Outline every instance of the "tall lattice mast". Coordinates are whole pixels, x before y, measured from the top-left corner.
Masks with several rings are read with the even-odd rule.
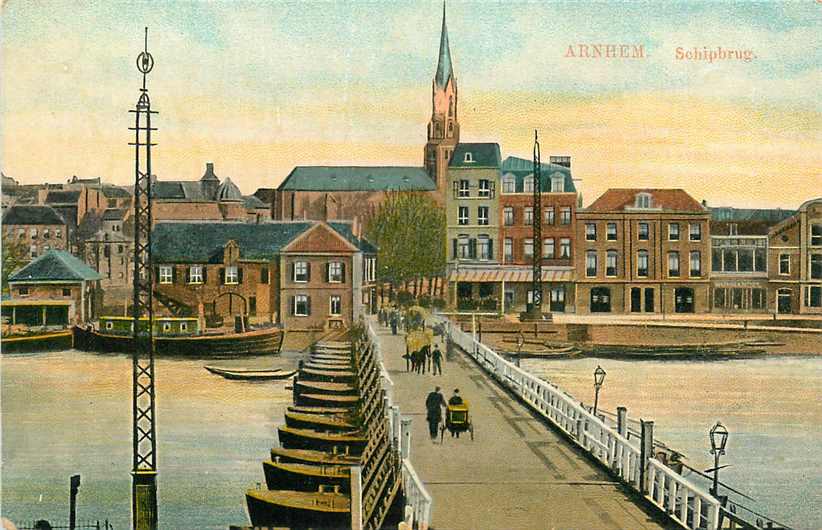
[[[542,307],[542,232],[541,228],[542,220],[542,208],[541,204],[542,192],[540,149],[537,132],[535,129],[535,141],[533,151],[533,175],[534,179],[533,192],[533,213],[532,217],[533,257],[532,299],[532,307],[533,315],[539,315],[541,319]]]
[[[151,158],[152,136],[151,116],[157,112],[152,111],[145,78],[152,69],[154,64],[153,58],[147,50],[147,28],[145,28],[145,48],[137,57],[137,68],[142,74],[142,86],[136,108],[128,111],[135,114],[134,142],[130,144],[135,150],[134,223],[133,323],[134,350],[133,355],[133,456],[132,479],[132,527],[136,530],[155,530],[158,524],[157,507],[157,447],[156,438],[153,321],[153,278],[151,248],[152,208],[152,175]],[[141,317],[147,317],[147,325],[140,325]]]

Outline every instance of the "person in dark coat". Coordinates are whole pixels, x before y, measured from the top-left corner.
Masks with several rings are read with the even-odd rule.
[[[442,375],[442,369],[441,365],[442,359],[442,353],[438,347],[436,346],[431,354],[431,358],[433,362],[433,375]]]
[[[419,374],[423,373],[424,363],[424,354],[422,350],[418,350],[414,352],[415,373]]]
[[[430,351],[430,347],[426,345],[420,351],[420,357],[421,373],[424,374],[426,373],[426,366],[429,361]]]
[[[398,312],[395,310],[391,312],[390,320],[390,324],[392,333],[392,335],[397,335],[398,328],[399,322],[399,317]]]
[[[432,441],[436,440],[439,429],[439,425],[442,420],[442,409],[446,407],[446,404],[444,398],[440,392],[440,387],[436,386],[434,391],[428,394],[426,399],[427,419],[429,426],[429,433]]]
[[[459,389],[454,389],[454,393],[450,399],[449,397],[448,404],[451,405],[462,405],[464,402],[462,398],[459,394]]]

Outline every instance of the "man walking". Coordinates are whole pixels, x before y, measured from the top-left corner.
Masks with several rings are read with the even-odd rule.
[[[440,392],[440,387],[436,386],[434,391],[428,394],[426,399],[427,419],[429,426],[429,432],[431,440],[435,442],[439,429],[439,425],[442,420],[442,409],[446,407],[446,404],[443,396]]]
[[[391,312],[390,317],[390,324],[392,335],[397,335],[398,328],[399,322],[399,317],[398,313],[396,309]]]
[[[435,347],[431,355],[433,363],[433,375],[442,375],[442,369],[441,365],[442,357],[442,353],[437,345]]]

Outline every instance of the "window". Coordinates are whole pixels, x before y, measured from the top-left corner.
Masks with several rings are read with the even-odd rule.
[[[523,185],[523,191],[526,193],[533,193],[534,191],[534,182],[535,180],[533,175],[529,175],[524,178]]]
[[[524,225],[529,226],[533,225],[533,207],[525,207],[524,210],[524,214],[523,223]]]
[[[469,225],[469,208],[466,206],[459,206],[458,215],[458,225]]]
[[[564,192],[564,183],[565,179],[563,175],[559,174],[555,174],[551,176],[551,191],[556,193],[560,193]]]
[[[62,238],[62,230],[60,229],[56,229],[55,232],[55,238],[60,239]]]
[[[613,250],[608,250],[606,258],[606,276],[613,277],[617,276],[618,272],[617,262],[618,260],[618,255],[617,251]]]
[[[751,288],[751,309],[766,309],[766,290],[759,288]]]
[[[523,250],[525,258],[532,258],[534,254],[534,243],[532,238],[526,238],[523,242]]]
[[[295,295],[292,300],[292,314],[295,316],[310,316],[310,298],[306,295]]]
[[[560,258],[567,259],[571,257],[571,242],[570,238],[560,238]]]
[[[680,277],[680,271],[679,252],[668,252],[668,277]]]
[[[124,251],[124,246],[122,245],[118,245],[118,251],[117,249],[118,254],[122,254]]]
[[[822,254],[810,254],[810,275],[811,279],[822,279]]]
[[[224,283],[227,285],[239,284],[239,271],[237,265],[233,266],[227,266],[225,269],[225,279]]]
[[[544,223],[553,225],[555,222],[555,211],[553,207],[547,207],[545,208],[544,209]]]
[[[679,228],[680,228],[678,223],[669,223],[668,228],[668,237],[669,241],[678,241],[680,238],[680,232]]]
[[[163,322],[162,324],[162,328],[163,332],[170,332],[172,328],[172,326],[170,322]]]
[[[342,314],[341,303],[341,296],[337,295],[332,295],[329,299],[329,314],[333,316],[338,316]]]
[[[466,198],[470,197],[470,185],[468,180],[464,179],[459,181],[459,187],[458,198]]]
[[[471,152],[466,152],[464,156],[464,162],[468,163],[472,163],[474,160]]]
[[[62,296],[66,297],[70,297],[71,295],[71,289],[69,288],[63,288],[62,291]]]
[[[609,241],[617,241],[617,223],[607,223],[606,238]]]
[[[597,235],[596,224],[592,223],[586,223],[585,228],[585,237],[586,241],[597,241]]]
[[[481,260],[488,260],[492,259],[492,243],[490,238],[486,235],[479,235],[477,240],[478,246],[478,258]]]
[[[50,232],[48,228],[44,228],[43,233],[43,239],[50,239]]]
[[[637,193],[635,200],[635,208],[651,208],[651,195],[647,193]]]
[[[586,254],[586,277],[595,277],[597,273],[597,255],[596,251],[588,251]]]
[[[698,251],[690,251],[690,277],[701,277],[701,253]]]
[[[189,276],[188,283],[193,284],[198,284],[203,283],[203,265],[191,265],[189,268]]]
[[[32,258],[36,258],[38,254],[36,245],[31,245],[30,248],[30,257]]]
[[[807,286],[805,293],[806,298],[805,303],[806,307],[813,307],[818,308],[822,307],[822,286]]]
[[[368,258],[367,261],[369,265],[369,270],[367,276],[368,281],[372,282],[376,280],[376,258]]]
[[[649,224],[646,222],[640,222],[638,225],[638,240],[642,240],[646,241],[649,240]]]
[[[263,284],[268,284],[270,280],[270,275],[269,268],[267,267],[261,267],[260,272],[260,283]]]
[[[188,323],[186,322],[181,322],[180,325],[180,331],[182,332],[186,332],[188,329]]]
[[[327,264],[327,282],[332,283],[343,283],[343,264],[340,262],[331,262]]]
[[[470,259],[470,241],[468,236],[462,236],[462,235],[458,238],[457,251],[457,257],[461,259]]]
[[[18,238],[20,239],[24,239],[26,234],[26,230],[24,229],[18,229]]]
[[[105,327],[108,331],[109,330],[113,329],[113,323],[112,321],[108,321],[105,323]]]
[[[566,225],[571,224],[571,207],[562,207],[560,211],[560,224]]]
[[[310,267],[308,262],[298,261],[293,264],[293,281],[300,283],[305,283],[309,281],[310,277],[310,273],[309,271]]]
[[[689,241],[701,241],[702,237],[702,225],[698,223],[693,223],[689,225]]]
[[[649,262],[649,258],[648,251],[644,250],[639,250],[637,253],[637,277],[648,277]]]
[[[173,266],[159,266],[159,284],[173,284]]]
[[[30,231],[30,236],[32,240],[34,240],[38,238],[38,229],[36,228],[31,228]]]
[[[822,246],[822,224],[811,224],[811,235],[810,242],[811,246]]]
[[[103,254],[106,258],[110,257],[111,252],[110,251],[110,246],[107,244],[106,244],[103,249]]]
[[[22,297],[27,296],[29,295],[29,291],[28,287],[19,287],[18,290],[18,295]]]
[[[491,182],[486,179],[480,179],[479,182],[479,187],[478,196],[482,198],[491,198]]]
[[[730,224],[729,225],[729,235],[733,236],[738,235],[738,226],[736,223],[732,223]]]
[[[513,238],[505,238],[504,243],[504,261],[513,261]]]
[[[489,207],[485,206],[478,206],[478,225],[489,225]]]
[[[546,238],[543,242],[543,258],[548,258],[550,259],[555,257],[555,242],[554,238]]]
[[[514,223],[514,211],[513,207],[504,207],[503,211],[503,215],[504,219],[503,218],[504,225],[508,226],[512,226]]]
[[[515,193],[515,177],[512,175],[507,175],[503,177],[503,193]]]
[[[779,275],[790,275],[790,254],[779,254]]]

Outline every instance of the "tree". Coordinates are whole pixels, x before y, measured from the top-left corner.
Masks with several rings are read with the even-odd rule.
[[[445,248],[446,240],[446,223],[444,210],[427,194],[403,192],[389,192],[374,214],[365,222],[365,232],[367,239],[378,246],[378,277],[381,281],[390,283],[392,287],[409,282],[414,282],[415,288],[422,279],[428,279],[429,283],[435,278],[443,274],[446,262]]]
[[[28,260],[28,249],[24,241],[16,238],[9,234],[3,233],[2,238],[2,290],[6,293],[8,279],[14,271],[25,265]]]

